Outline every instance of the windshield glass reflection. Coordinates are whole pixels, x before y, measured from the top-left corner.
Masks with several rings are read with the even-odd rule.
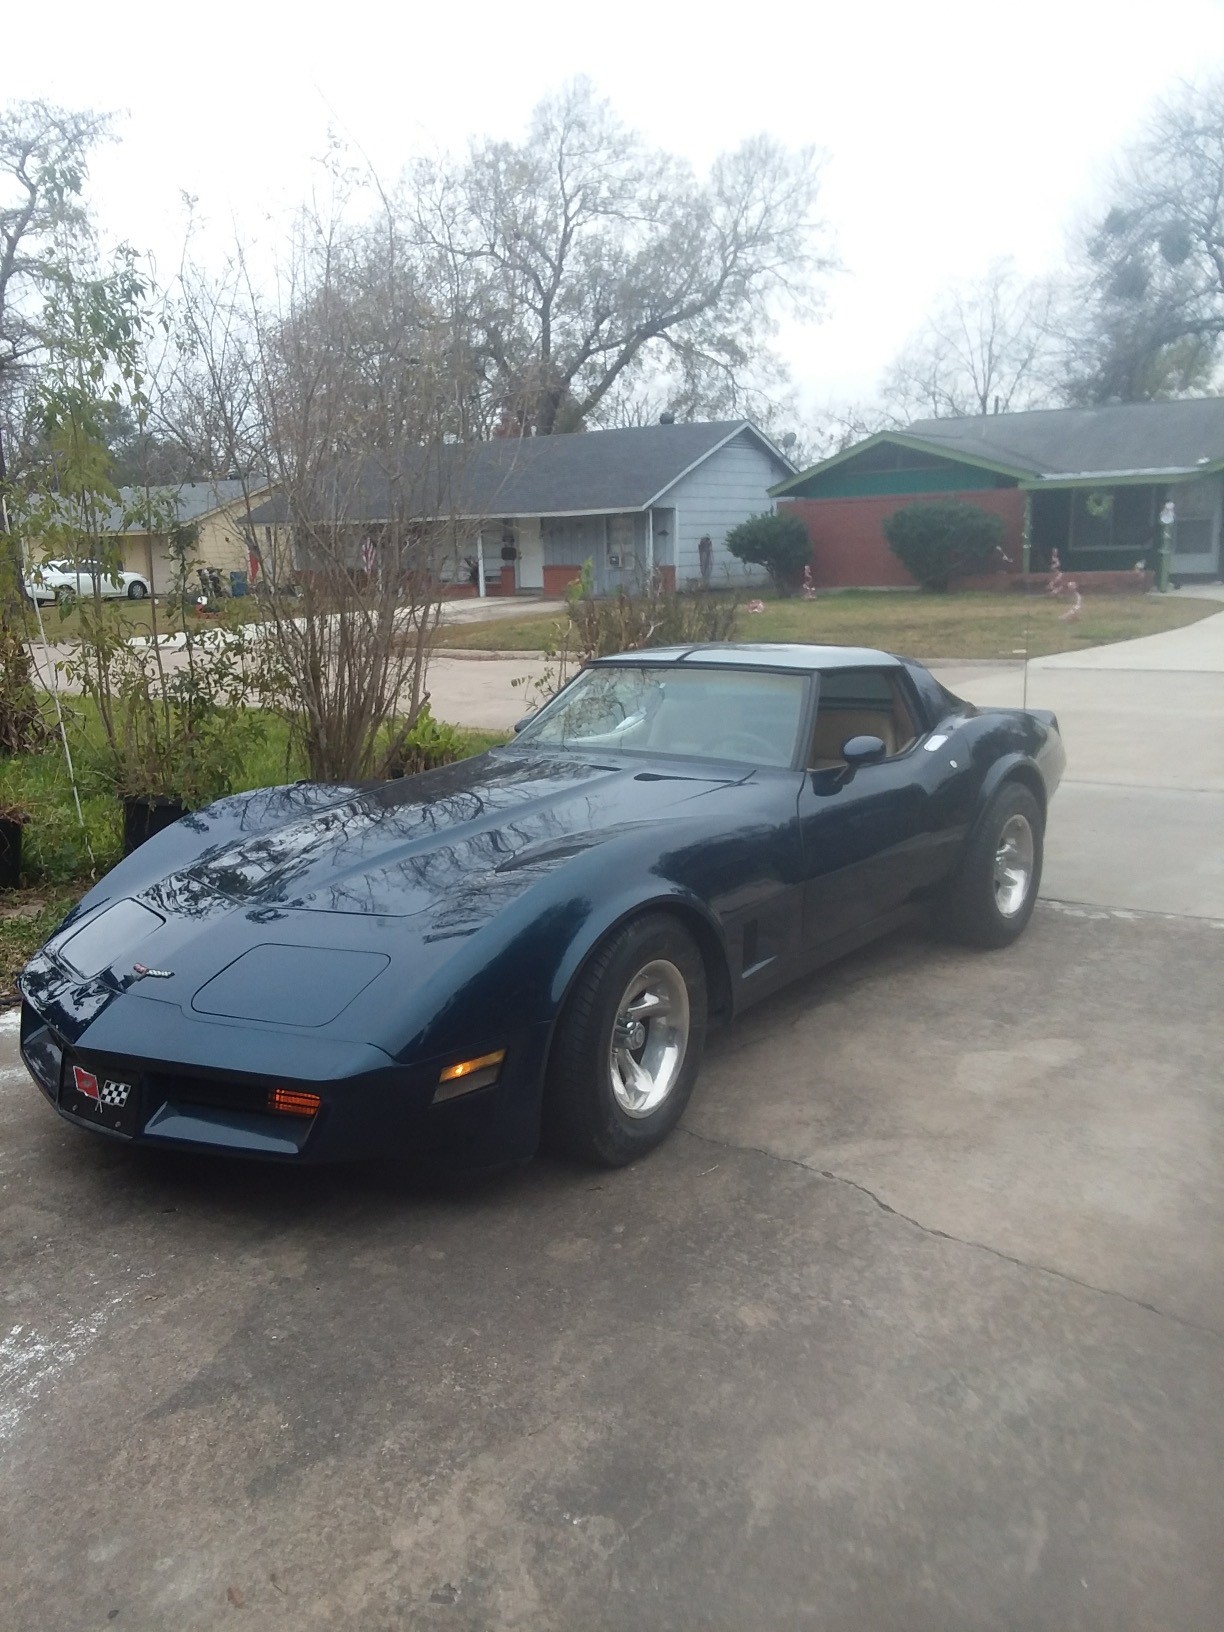
[[[786,767],[792,763],[803,707],[806,681],[802,675],[733,670],[686,670],[677,666],[618,665],[588,669],[522,730],[517,741],[539,747],[595,749],[729,761],[753,766]]]

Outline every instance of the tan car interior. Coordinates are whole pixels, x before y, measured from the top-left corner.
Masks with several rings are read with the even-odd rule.
[[[876,736],[883,740],[888,758],[905,751],[915,740],[914,722],[903,696],[888,676],[877,671],[832,671],[822,676],[818,710],[808,762],[810,769],[836,769],[846,764],[842,747],[850,738],[861,735]]]

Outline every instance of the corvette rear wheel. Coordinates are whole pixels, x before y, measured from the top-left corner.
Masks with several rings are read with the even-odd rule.
[[[939,915],[943,926],[952,936],[967,943],[992,949],[1007,946],[1022,933],[1034,910],[1042,871],[1044,822],[1038,801],[1027,787],[1008,781],[996,794],[974,832]]]
[[[695,1084],[704,1044],[707,1015],[707,985],[702,955],[687,930],[670,915],[655,912],[621,926],[593,955],[576,980],[557,1028],[546,1079],[544,1139],[551,1149],[606,1167],[624,1165],[657,1145],[678,1122]]]
[[[135,581],[128,586],[127,594],[129,599],[138,600],[145,598],[148,592],[144,583],[140,581]]]

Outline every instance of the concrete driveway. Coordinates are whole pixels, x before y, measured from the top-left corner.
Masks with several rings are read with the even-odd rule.
[[[1024,668],[940,667],[943,681],[980,704],[1028,705],[1055,709],[1067,743],[1069,765],[1051,829],[1044,893],[1063,900],[1224,919],[1224,609],[1194,625],[1121,644],[1037,659]]]
[[[649,1161],[611,1176],[544,1163],[494,1179],[426,1183],[390,1169],[308,1174],[143,1157],[101,1145],[56,1122],[18,1066],[11,1018],[0,1036],[0,1621],[7,1628],[285,1629],[818,1629],[822,1632],[1214,1629],[1224,1600],[1224,1090],[1224,915],[1206,909],[1220,830],[1198,796],[1218,795],[1220,678],[1207,647],[1188,670],[1032,666],[1029,700],[1058,696],[1074,770],[1052,813],[1049,899],[1015,949],[986,956],[899,937],[772,1001],[714,1043],[683,1129]],[[965,687],[985,702],[1014,677],[976,670]],[[1122,697],[1146,732],[1114,729]],[[1143,801],[1169,794],[1158,835]]]

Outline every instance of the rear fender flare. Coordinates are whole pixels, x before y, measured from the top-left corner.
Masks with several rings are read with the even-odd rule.
[[[966,840],[966,849],[972,841],[992,801],[1004,783],[1012,781],[1028,788],[1037,800],[1044,820],[1048,803],[1046,786],[1040,770],[1034,761],[1024,754],[1014,752],[1003,756],[992,765],[982,781]]]

